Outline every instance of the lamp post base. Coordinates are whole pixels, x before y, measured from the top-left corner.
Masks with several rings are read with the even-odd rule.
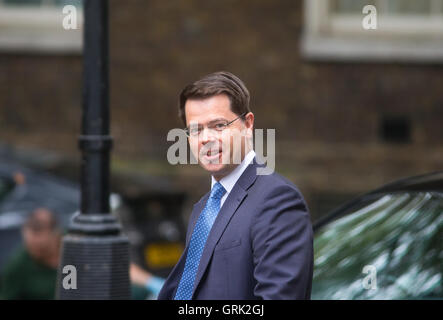
[[[70,229],[70,233],[63,238],[62,259],[59,269],[58,276],[57,298],[65,300],[79,299],[96,300],[130,299],[129,260],[129,242],[127,237],[120,233],[106,234],[106,230],[114,230],[118,224],[115,218],[109,215],[78,215],[74,220]],[[97,223],[78,222],[77,220],[94,220]],[[98,222],[100,216],[108,222]]]

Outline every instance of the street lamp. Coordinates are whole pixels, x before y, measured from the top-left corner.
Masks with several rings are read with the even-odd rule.
[[[61,264],[58,271],[57,298],[62,299],[130,299],[129,270],[129,242],[127,237],[122,234],[120,224],[116,218],[110,214],[109,196],[110,192],[109,176],[110,172],[110,151],[112,147],[112,139],[109,133],[109,86],[108,63],[109,58],[108,49],[108,0],[84,0],[84,69],[82,133],[79,138],[79,147],[82,152],[81,175],[81,207],[80,214],[74,216],[68,229],[68,233],[63,239]],[[62,281],[69,276],[71,281]],[[64,274],[68,272],[75,272],[75,274]]]

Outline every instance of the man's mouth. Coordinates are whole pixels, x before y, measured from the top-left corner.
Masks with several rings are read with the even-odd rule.
[[[219,154],[220,152],[220,150],[212,150],[214,151],[209,150],[207,153],[208,156],[215,155]]]
[[[222,150],[209,150],[205,153],[203,153],[203,157],[206,161],[213,162],[216,160],[218,160],[222,152]]]

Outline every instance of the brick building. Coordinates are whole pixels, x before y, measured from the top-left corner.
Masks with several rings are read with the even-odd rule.
[[[113,169],[170,178],[177,187],[190,193],[189,206],[209,188],[209,178],[196,167],[168,165],[165,152],[171,143],[166,141],[167,131],[182,125],[177,116],[177,95],[184,85],[205,74],[219,70],[229,70],[244,80],[251,93],[251,107],[256,117],[256,128],[276,128],[276,169],[297,184],[307,198],[314,220],[329,208],[352,196],[398,178],[442,169],[443,155],[443,60],[441,47],[443,31],[441,26],[443,7],[440,0],[419,1],[430,6],[400,5],[394,0],[389,7],[374,1],[322,1],[304,2],[291,0],[162,1],[110,0],[110,24],[111,128],[115,141],[113,156]],[[32,37],[27,24],[6,14],[20,15],[20,9],[4,1],[0,8],[0,83],[0,141],[25,147],[37,147],[58,152],[72,159],[78,159],[77,136],[80,130],[82,81],[81,30],[64,30],[61,26],[61,5],[70,1],[53,1],[58,16],[54,25],[33,29]],[[375,4],[379,15],[379,30],[371,31],[361,29],[361,8],[366,2]],[[416,16],[412,30],[403,30],[401,17]],[[26,35],[20,40],[14,39],[21,32]]]

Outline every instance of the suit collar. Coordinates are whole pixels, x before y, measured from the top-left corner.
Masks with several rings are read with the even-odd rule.
[[[238,185],[242,186],[245,191],[252,185],[256,178],[257,174],[257,167],[263,167],[263,165],[257,163],[255,152],[254,153],[254,157],[250,163],[248,164],[246,168],[238,179],[234,186]],[[210,192],[209,190],[196,204],[195,202],[193,212],[198,209],[200,213],[209,198]]]
[[[248,152],[248,153],[244,158],[240,164],[230,173],[219,181],[225,189],[227,192],[227,194],[229,194],[238,180],[251,162],[252,162],[255,156],[255,152],[256,151],[252,150]],[[211,189],[217,181],[212,175],[211,177]]]

